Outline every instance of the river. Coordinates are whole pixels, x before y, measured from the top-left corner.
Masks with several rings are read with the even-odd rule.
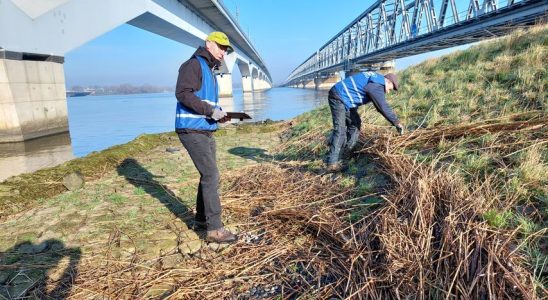
[[[94,151],[100,151],[112,146],[129,142],[140,134],[168,132],[174,130],[174,117],[176,101],[173,93],[156,93],[151,94],[116,95],[100,96],[71,97],[67,98],[69,126],[70,133],[37,139],[22,143],[0,144],[0,181],[15,175],[57,165],[72,158],[84,156]],[[221,105],[225,111],[244,111],[253,118],[249,121],[278,120],[286,120],[313,109],[327,102],[327,91],[318,91],[306,89],[282,88],[274,88],[261,92],[243,93],[241,89],[234,89],[233,96],[220,99]]]

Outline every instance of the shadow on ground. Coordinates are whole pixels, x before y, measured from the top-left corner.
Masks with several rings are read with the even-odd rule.
[[[252,160],[258,163],[267,163],[274,164],[280,167],[285,168],[291,168],[289,169],[297,168],[302,171],[313,172],[317,174],[325,173],[324,169],[304,168],[302,166],[296,165],[291,163],[291,161],[299,160],[292,157],[286,156],[279,154],[274,155],[270,155],[266,153],[267,151],[261,148],[245,147],[240,146],[228,150],[229,153],[235,155],[242,157],[242,158]],[[306,162],[309,160],[301,160]]]
[[[240,146],[229,149],[228,153],[239,156],[245,159],[249,159],[259,163],[269,163],[277,165],[283,168],[296,169],[305,172],[311,172],[319,175],[327,173],[322,163],[319,166],[307,167],[305,166],[313,163],[316,159],[312,158],[314,154],[304,154],[305,158],[302,158],[298,155],[289,155],[284,153],[272,155],[266,153],[266,150],[261,148],[245,147]],[[302,164],[295,164],[291,162],[303,162],[305,167]]]
[[[136,187],[142,189],[151,196],[155,198],[186,224],[188,228],[192,228],[194,217],[193,211],[186,206],[179,197],[178,197],[169,189],[164,185],[157,181],[156,178],[162,178],[151,173],[134,159],[128,158],[118,165],[117,170],[119,175],[123,176]]]
[[[235,147],[228,150],[229,153],[235,155],[239,156],[246,159],[250,159],[260,163],[268,161],[268,162],[273,161],[274,157],[268,154],[266,154],[267,151],[265,149],[248,147],[243,147],[239,146],[241,147]]]
[[[81,252],[80,248],[67,248],[62,241],[55,239],[50,239],[37,244],[29,242],[21,242],[4,252],[0,252],[0,299],[66,299],[70,292],[73,283],[78,274],[78,266],[81,256]]]

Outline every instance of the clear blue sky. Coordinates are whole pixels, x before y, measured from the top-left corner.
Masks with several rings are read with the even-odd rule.
[[[240,26],[248,35],[269,69],[275,84],[283,83],[290,72],[370,6],[375,0],[342,0],[344,5],[338,5],[334,0],[316,0],[312,1],[292,0],[223,0],[225,6],[234,17],[238,9]],[[128,83],[135,85],[148,84],[166,86],[175,86],[179,65],[191,56],[195,49],[128,25],[123,25],[68,53],[65,57],[65,72],[67,88],[76,85],[106,85]],[[401,69],[441,53],[437,52],[395,61],[397,69]],[[239,76],[239,72],[235,71],[233,75]]]

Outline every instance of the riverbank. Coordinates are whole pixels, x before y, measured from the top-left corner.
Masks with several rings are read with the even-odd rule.
[[[126,145],[119,146],[67,163],[59,168],[18,177],[1,186],[10,193],[17,188],[19,202],[2,198],[3,218],[0,223],[1,261],[0,282],[6,292],[39,296],[86,298],[266,299],[289,298],[337,299],[451,298],[486,298],[541,299],[546,297],[547,242],[546,209],[548,123],[545,98],[546,25],[489,42],[413,67],[400,74],[401,86],[390,102],[409,132],[400,137],[370,105],[358,109],[364,123],[357,148],[344,156],[349,169],[339,173],[325,173],[322,161],[326,154],[331,125],[329,109],[324,106],[286,122],[243,126],[218,132],[217,136],[224,223],[240,234],[240,240],[231,246],[203,243],[203,232],[190,229],[198,175],[174,134],[145,135]],[[63,192],[60,179],[66,172],[79,170],[87,180],[84,188]],[[31,185],[33,193],[44,193],[37,197],[24,189]]]
[[[122,161],[128,158],[150,155],[151,151],[158,152],[162,147],[182,149],[179,141],[175,133],[159,134],[141,135],[134,140],[126,144],[111,147],[100,152],[94,152],[82,158],[78,158],[52,168],[47,168],[31,173],[14,176],[0,183],[0,220],[4,220],[9,216],[31,208],[42,199],[55,196],[67,190],[63,183],[63,177],[73,172],[79,172],[87,182],[101,178],[105,172],[117,167]],[[239,134],[253,134],[276,131],[280,123],[264,122],[263,126],[252,123],[244,125],[230,125],[219,131],[216,135],[229,140],[240,141],[245,137],[238,137]],[[222,146],[228,147],[232,142],[221,142]],[[230,159],[229,166],[234,165],[234,159]]]
[[[56,167],[14,177],[0,184],[2,192],[2,218],[0,238],[0,248],[3,264],[23,263],[37,267],[14,277],[16,267],[0,270],[0,283],[14,282],[9,290],[12,296],[36,286],[37,282],[44,283],[47,274],[63,274],[66,264],[47,265],[63,252],[68,257],[78,252],[79,264],[105,251],[119,259],[127,259],[135,255],[146,261],[161,261],[164,266],[174,266],[183,259],[179,252],[189,254],[197,252],[204,244],[193,230],[189,230],[187,223],[191,221],[199,175],[175,134],[167,134],[144,135],[127,144],[118,146],[71,161]],[[223,178],[268,158],[269,150],[279,144],[278,132],[288,124],[281,122],[260,124],[230,125],[217,132],[218,159]],[[84,187],[68,192],[63,184],[63,176],[77,171],[86,181]],[[232,224],[229,214],[224,214],[226,224]],[[220,245],[208,245],[216,250]],[[115,250],[111,248],[113,242],[117,245]]]

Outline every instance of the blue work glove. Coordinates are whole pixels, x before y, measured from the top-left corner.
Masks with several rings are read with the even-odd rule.
[[[211,116],[211,118],[215,120],[216,121],[220,121],[218,120],[222,119],[227,116],[227,113],[221,110],[223,109],[217,107],[216,108],[215,107]]]

